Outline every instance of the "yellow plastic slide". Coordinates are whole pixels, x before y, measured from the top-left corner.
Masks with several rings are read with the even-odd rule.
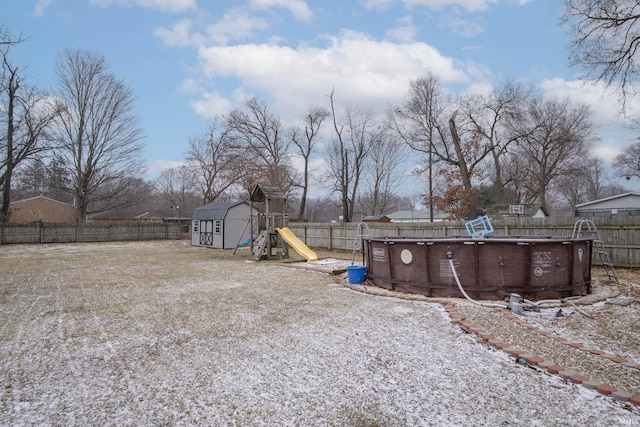
[[[306,244],[296,237],[292,231],[287,227],[282,228],[275,228],[280,235],[299,255],[303,256],[306,260],[310,262],[314,262],[318,261],[318,257],[316,253],[311,250]]]

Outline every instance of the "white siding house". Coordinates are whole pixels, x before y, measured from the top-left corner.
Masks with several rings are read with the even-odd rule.
[[[191,239],[191,244],[197,246],[202,246],[221,249],[233,249],[241,242],[251,238],[251,231],[248,224],[251,216],[251,208],[249,204],[245,202],[233,202],[229,203],[213,203],[194,209],[192,216]],[[257,213],[257,208],[253,210]]]
[[[542,209],[541,205],[536,203],[531,204],[514,204],[510,205],[504,204],[493,206],[486,214],[491,217],[518,217],[539,218],[543,218],[548,216],[544,209]]]
[[[640,215],[640,193],[631,193],[631,192],[579,204],[575,206],[575,216],[619,216]]]
[[[448,219],[448,214],[438,211],[434,211],[433,219],[430,218],[430,210],[402,210],[386,215],[392,223],[417,223],[436,222],[440,222]]]

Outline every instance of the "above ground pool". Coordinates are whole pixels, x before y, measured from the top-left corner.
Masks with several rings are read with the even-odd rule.
[[[533,237],[492,236],[479,239],[469,237],[415,238],[392,237],[366,238],[366,261],[368,278],[377,286],[387,289],[424,295],[432,297],[464,297],[458,287],[449,259],[451,258],[460,283],[470,298],[482,300],[502,300],[513,292],[530,300],[555,299],[584,295],[591,292],[591,264],[592,238]]]

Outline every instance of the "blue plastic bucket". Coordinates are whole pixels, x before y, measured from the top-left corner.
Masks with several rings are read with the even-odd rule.
[[[365,280],[366,274],[366,266],[347,266],[348,284],[361,284]]]

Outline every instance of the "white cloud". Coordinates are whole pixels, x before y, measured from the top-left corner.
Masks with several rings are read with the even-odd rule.
[[[183,81],[181,85],[180,92],[186,94],[196,94],[202,91],[202,86],[199,80],[194,78],[188,78]]]
[[[486,10],[491,4],[496,4],[501,0],[361,0],[361,4],[365,9],[381,11],[387,10],[395,3],[402,3],[408,9],[412,9],[418,7],[425,7],[434,10],[440,10],[449,7],[460,7],[472,12]],[[510,1],[522,6],[535,0],[510,0]]]
[[[35,5],[34,8],[34,15],[36,16],[40,16],[44,15],[44,10],[49,6],[55,3],[55,1],[53,0],[38,0]]]
[[[577,80],[573,81],[568,81],[561,78],[543,80],[539,85],[545,97],[552,97],[563,98],[567,97],[573,101],[583,103],[587,105],[593,110],[596,123],[600,125],[612,123],[631,125],[629,118],[640,112],[640,96],[630,97],[627,101],[627,113],[626,117],[620,114],[621,103],[616,92],[607,89],[603,83],[592,84]]]
[[[224,14],[223,18],[214,24],[209,26],[206,31],[210,40],[217,44],[226,44],[232,40],[241,40],[252,36],[255,30],[265,30],[268,26],[264,21],[251,16],[244,11],[236,9]]]
[[[209,92],[202,93],[200,99],[191,101],[189,104],[194,111],[201,116],[210,119],[216,118],[222,114],[227,113],[232,109],[232,103],[215,91]]]
[[[133,5],[148,9],[158,9],[163,11],[175,13],[178,12],[182,12],[196,8],[196,0],[90,0],[91,3],[102,6],[108,6],[112,4],[118,4],[122,6],[129,6]]]
[[[300,114],[311,106],[326,103],[328,95],[334,87],[336,99],[343,105],[362,105],[372,109],[384,110],[390,103],[400,102],[408,87],[409,81],[431,71],[445,83],[466,82],[468,78],[463,70],[457,69],[452,59],[442,56],[437,50],[425,43],[419,42],[397,44],[373,40],[363,34],[354,32],[344,32],[337,36],[328,38],[328,44],[324,47],[300,46],[296,48],[263,44],[247,44],[235,46],[215,46],[199,49],[202,71],[207,79],[234,78],[238,80],[238,85],[251,91],[265,94],[270,105],[284,114]]]
[[[569,81],[559,78],[544,80],[539,85],[545,98],[567,98],[576,103],[582,103],[590,107],[593,113],[593,121],[601,138],[594,148],[594,155],[610,163],[612,159],[626,147],[636,141],[637,129],[632,123],[631,118],[637,115],[640,110],[640,96],[631,97],[627,99],[627,114],[623,116],[620,112],[621,105],[617,94],[607,88],[603,83],[591,84],[580,81]]]
[[[188,19],[184,19],[177,22],[169,28],[157,28],[153,31],[153,35],[161,39],[166,46],[185,46],[196,45],[202,41],[202,37],[196,33],[192,35],[190,33],[192,25],[192,21]]]
[[[610,140],[606,140],[608,141],[603,141],[594,148],[593,151],[593,155],[603,160],[610,165],[615,157],[622,152],[621,149],[615,148],[611,144],[618,144],[620,141]]]
[[[418,33],[418,29],[413,23],[412,16],[406,16],[398,20],[398,25],[394,28],[386,32],[387,37],[388,37],[401,42],[409,42],[414,41]]]
[[[250,0],[249,3],[251,7],[258,9],[270,9],[276,7],[281,7],[289,10],[296,19],[300,21],[309,21],[312,17],[313,14],[305,1],[301,0]]]
[[[192,31],[194,25],[190,19],[183,19],[178,21],[168,28],[156,28],[153,32],[154,36],[158,37],[167,46],[201,46],[207,43],[212,43],[218,45],[225,45],[233,41],[245,39],[253,36],[255,30],[263,30],[268,28],[268,25],[263,21],[248,14],[245,11],[238,9],[227,11],[219,21],[206,27],[204,34],[199,32]]]
[[[362,0],[362,4],[365,8],[366,9],[382,11],[386,10],[392,4],[397,0]]]
[[[490,96],[493,91],[495,87],[490,83],[486,81],[479,81],[473,83],[466,88],[461,94],[475,94],[483,96]]]
[[[158,176],[162,172],[166,170],[182,166],[185,162],[181,161],[157,160],[156,161],[152,161],[146,164],[147,169],[146,174],[147,179],[152,179]]]
[[[403,2],[407,8],[413,8],[418,6],[431,8],[432,9],[441,9],[450,6],[458,6],[470,11],[486,10],[489,5],[497,3],[500,0],[403,0]]]
[[[474,21],[470,19],[463,18],[459,8],[455,8],[449,13],[443,14],[439,19],[439,23],[441,26],[449,28],[454,33],[466,37],[472,37],[481,33],[484,31],[484,25],[478,20]]]

